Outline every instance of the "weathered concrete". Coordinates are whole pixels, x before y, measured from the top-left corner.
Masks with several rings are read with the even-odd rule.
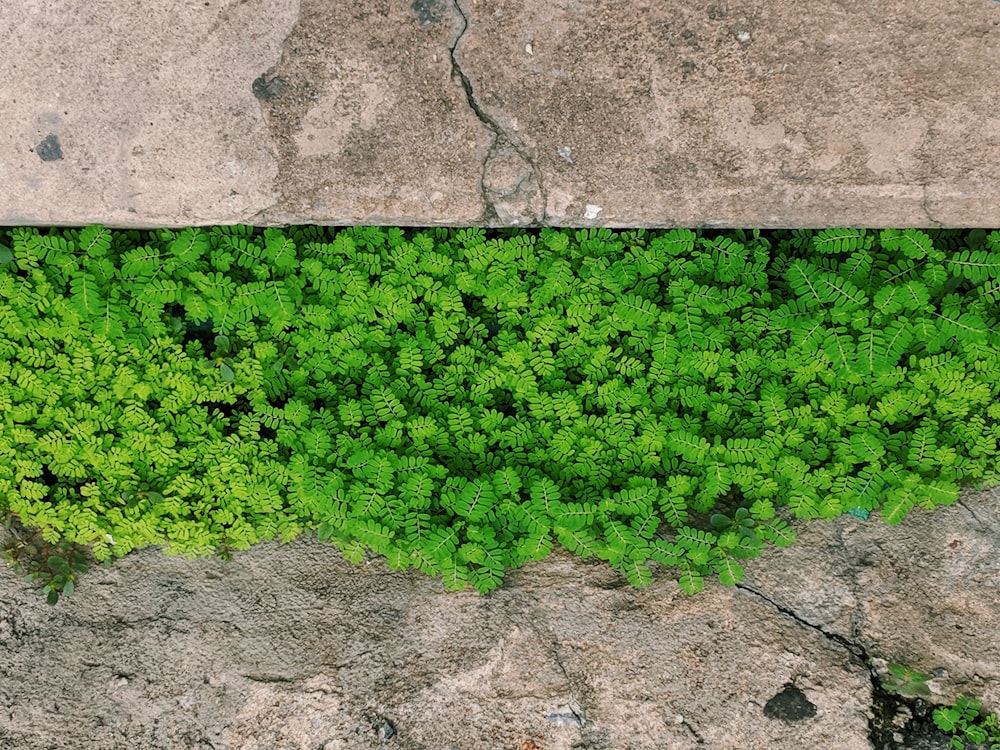
[[[915,510],[900,528],[847,517],[801,525],[799,543],[748,562],[748,580],[733,590],[714,583],[696,597],[685,597],[664,570],[647,590],[634,590],[604,564],[560,553],[516,572],[491,596],[443,591],[439,581],[411,572],[392,572],[379,559],[357,567],[344,562],[333,548],[312,539],[258,546],[227,561],[166,557],[156,550],[141,550],[84,576],[74,595],[51,608],[7,567],[0,565],[0,746],[29,750],[169,750],[365,750],[379,748],[406,750],[662,750],[700,747],[859,750],[871,747],[869,726],[875,683],[866,663],[898,662],[938,676],[929,683],[938,702],[950,702],[961,693],[977,695],[994,711],[1000,704],[1000,493],[965,493],[960,504],[930,512]]]
[[[0,35],[0,223],[151,226],[217,223],[665,225],[809,226],[1000,226],[1000,75],[1000,3],[978,0],[805,3],[765,0],[714,3],[589,0],[159,0],[130,4],[107,0],[22,0],[6,3]]]

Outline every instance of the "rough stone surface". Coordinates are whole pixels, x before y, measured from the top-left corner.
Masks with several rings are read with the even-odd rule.
[[[927,683],[937,701],[951,704],[962,694],[978,696],[1000,710],[1000,491],[965,497],[949,509],[913,511],[900,527],[845,516],[836,523],[811,525],[799,543],[781,551],[779,565],[758,565],[741,587],[760,593],[778,607],[795,613],[804,623],[854,640],[879,664],[897,662],[940,677]]]
[[[666,748],[868,749],[874,681],[865,661],[898,661],[938,676],[929,684],[943,703],[962,693],[976,694],[994,711],[1000,704],[1000,549],[1000,492],[964,494],[961,503],[931,512],[915,510],[899,528],[846,516],[835,521],[804,524],[797,544],[749,562],[747,580],[735,589],[713,584],[696,597],[685,597],[664,570],[647,589],[634,590],[604,564],[560,553],[510,574],[505,586],[488,596],[443,591],[439,582],[416,573],[391,571],[378,559],[355,567],[316,539],[262,544],[227,561],[164,556],[155,549],[140,550],[84,576],[73,596],[51,608],[7,567],[0,570],[0,747],[34,750],[76,749],[351,750],[373,748],[469,750],[659,750]]]
[[[0,38],[0,178],[0,223],[150,226],[226,223],[683,226],[1000,226],[1000,120],[993,105],[1000,97],[1000,4],[986,0],[801,3],[782,0],[712,3],[589,0],[160,0],[126,5],[114,0],[23,0],[5,5]]]
[[[101,222],[111,226],[157,226],[246,221],[277,198],[273,189],[278,167],[272,136],[251,86],[256,70],[265,70],[280,54],[281,44],[293,26],[298,9],[295,0],[202,0],[193,3],[176,0],[124,4],[115,0],[20,0],[4,4],[0,36],[0,175],[0,223],[55,225]]]

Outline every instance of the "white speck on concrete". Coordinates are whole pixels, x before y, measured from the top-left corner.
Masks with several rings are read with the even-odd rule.
[[[587,204],[585,208],[584,218],[589,220],[598,219],[598,214],[602,211],[602,207],[591,204]]]
[[[557,148],[557,152],[561,158],[563,158],[568,164],[573,165],[574,163],[572,159],[572,149],[567,146],[561,146]]]
[[[736,39],[741,43],[746,43],[751,41],[752,36],[750,32],[746,30],[739,30],[736,34]]]

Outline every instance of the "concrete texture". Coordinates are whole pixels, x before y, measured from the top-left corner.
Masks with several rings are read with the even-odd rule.
[[[5,4],[0,57],[0,224],[140,226],[242,223],[459,225],[756,226],[999,226],[1000,198],[1000,3],[989,0],[792,2],[716,0],[712,3],[587,0],[161,0],[130,4],[107,0],[21,0]]]
[[[393,572],[378,558],[356,567],[343,561],[332,547],[304,537],[287,544],[264,543],[227,561],[168,557],[153,549],[140,550],[83,576],[74,595],[51,608],[6,566],[0,566],[0,747],[22,750],[368,750],[661,750],[696,748],[789,750],[944,747],[939,736],[898,744],[875,743],[880,690],[874,672],[894,661],[931,674],[932,702],[951,703],[959,694],[975,694],[993,711],[1000,705],[1000,493],[965,493],[958,504],[931,512],[915,509],[900,528],[851,517],[801,524],[799,543],[747,563],[748,580],[734,589],[712,583],[698,596],[685,597],[662,569],[650,587],[635,591],[602,562],[584,561],[562,552],[510,574],[504,586],[488,596],[444,591],[439,581],[411,572]]]

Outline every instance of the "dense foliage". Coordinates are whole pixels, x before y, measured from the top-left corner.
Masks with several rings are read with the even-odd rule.
[[[155,543],[189,555],[218,553],[314,529],[356,562],[370,549],[396,566],[443,576],[446,586],[494,589],[508,568],[545,557],[555,544],[606,560],[637,586],[651,580],[651,560],[676,568],[684,591],[699,591],[707,574],[733,584],[744,575],[739,561],[794,539],[789,520],[877,510],[891,524],[915,507],[953,503],[961,486],[996,482],[1000,435],[1000,232],[828,230],[817,232],[527,231],[355,229],[226,227],[149,232],[111,231],[95,226],[80,230],[15,229],[0,233],[0,508],[55,540],[89,545],[99,560]]]

